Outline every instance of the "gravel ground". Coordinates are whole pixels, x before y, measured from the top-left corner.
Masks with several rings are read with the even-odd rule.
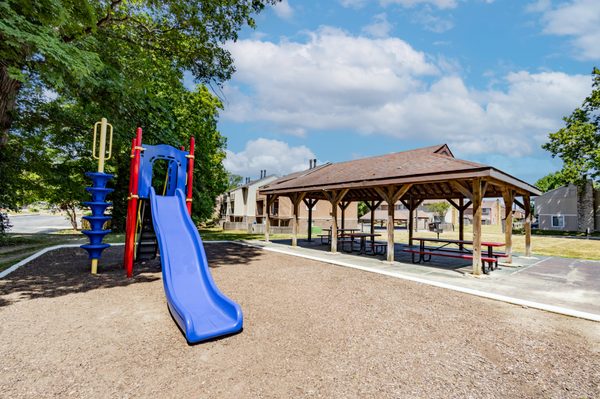
[[[118,268],[123,248],[109,248],[102,262],[101,276],[88,275],[89,264],[82,250],[66,249],[47,254],[0,281],[0,396],[5,398],[38,397],[275,398],[303,397],[346,398],[425,398],[600,398],[600,324],[520,307],[378,275],[231,244],[207,244],[207,250],[214,277],[221,290],[241,305],[246,319],[243,333],[190,347],[169,315],[165,301],[158,262],[149,262],[138,270],[134,279],[126,280]]]

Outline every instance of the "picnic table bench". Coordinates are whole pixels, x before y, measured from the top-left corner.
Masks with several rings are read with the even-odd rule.
[[[411,253],[413,263],[429,262],[433,256],[447,257],[461,259],[473,259],[472,250],[465,249],[463,245],[473,245],[473,241],[432,238],[422,237],[412,239],[420,242],[419,249],[404,249],[403,252]],[[494,252],[494,248],[500,247],[505,245],[504,243],[490,242],[482,242],[481,245],[487,247],[487,255],[481,256],[482,266],[484,274],[489,274],[489,272],[498,268],[498,258],[508,256],[504,253]],[[429,246],[425,246],[425,242],[443,244],[436,247]],[[456,245],[458,248],[449,247],[449,245]],[[415,255],[419,255],[417,261]]]

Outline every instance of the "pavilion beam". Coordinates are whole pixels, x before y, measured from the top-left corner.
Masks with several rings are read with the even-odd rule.
[[[482,270],[481,249],[481,236],[482,231],[481,227],[482,221],[482,182],[480,178],[474,178],[472,184],[473,219],[473,274],[477,276],[481,274]]]
[[[349,189],[341,189],[343,190],[329,191],[323,192],[331,204],[332,210],[331,214],[332,218],[331,237],[331,253],[337,253],[337,240],[338,236],[337,213],[338,206],[346,194],[348,193]]]
[[[318,199],[308,199],[304,198],[303,201],[307,207],[308,209],[308,224],[307,239],[310,243],[312,240],[312,212],[314,207],[318,201]]]
[[[531,257],[532,253],[531,242],[531,226],[532,222],[531,201],[529,194],[525,194],[523,197],[525,216],[525,257]]]
[[[270,230],[271,220],[270,216],[271,208],[277,198],[277,195],[268,194],[267,196],[266,213],[265,236],[265,241],[268,242],[270,241]]]
[[[375,187],[374,188],[380,196],[388,205],[387,235],[387,262],[394,262],[394,229],[395,225],[394,221],[395,203],[400,200],[401,197],[405,195],[412,186],[412,183],[399,186]]]
[[[304,191],[300,193],[295,193],[290,196],[292,203],[293,210],[292,229],[292,247],[297,247],[297,242],[299,223],[299,206],[306,194]]]
[[[466,187],[458,181],[452,181],[449,181],[450,185],[464,196],[468,198],[472,201],[473,201],[473,195],[471,191]]]
[[[513,216],[512,205],[514,201],[514,191],[506,186],[502,191],[502,195],[505,206],[505,218],[504,222],[505,238],[505,250],[507,257],[505,261],[507,263],[512,263],[512,236]]]

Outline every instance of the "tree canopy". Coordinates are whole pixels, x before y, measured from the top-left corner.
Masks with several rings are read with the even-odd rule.
[[[545,143],[542,147],[550,152],[553,157],[559,157],[563,162],[563,168],[559,173],[552,176],[548,176],[540,183],[544,185],[555,181],[559,178],[563,184],[571,182],[580,186],[587,179],[592,179],[597,181],[600,177],[600,71],[597,67],[592,70],[593,83],[592,92],[583,102],[581,106],[575,109],[570,116],[563,118],[565,126],[556,132],[549,134],[549,142]]]
[[[192,134],[197,140],[194,199],[194,218],[205,219],[212,215],[215,197],[227,188],[227,175],[222,165],[226,140],[217,129],[217,119],[221,103],[205,86],[221,85],[234,71],[232,57],[222,44],[237,39],[238,30],[245,25],[254,26],[253,15],[275,0],[163,0],[7,0],[0,4],[0,174],[11,177],[0,184],[8,186],[0,201],[0,208],[13,208],[30,198],[39,197],[65,207],[87,198],[84,172],[95,169],[91,156],[91,126],[103,116],[114,126],[114,159],[109,162],[107,171],[116,173],[113,214],[117,227],[123,223],[128,175],[130,141],[137,125],[144,129],[144,142],[150,144],[164,143],[176,146],[187,145]],[[193,91],[183,85],[184,73],[190,73],[195,82],[200,83]]]

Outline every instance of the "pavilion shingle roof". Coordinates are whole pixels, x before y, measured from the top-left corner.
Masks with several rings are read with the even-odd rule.
[[[465,175],[469,172],[495,171],[495,176],[506,177],[506,180],[535,195],[539,193],[536,188],[490,166],[455,158],[446,144],[343,162],[325,164],[318,167],[282,177],[261,188],[261,193],[292,191],[303,189],[318,190],[325,190],[329,187],[351,187],[386,184],[395,179],[399,181],[419,177],[416,181],[425,181],[427,176],[434,176],[447,175],[452,173]]]

